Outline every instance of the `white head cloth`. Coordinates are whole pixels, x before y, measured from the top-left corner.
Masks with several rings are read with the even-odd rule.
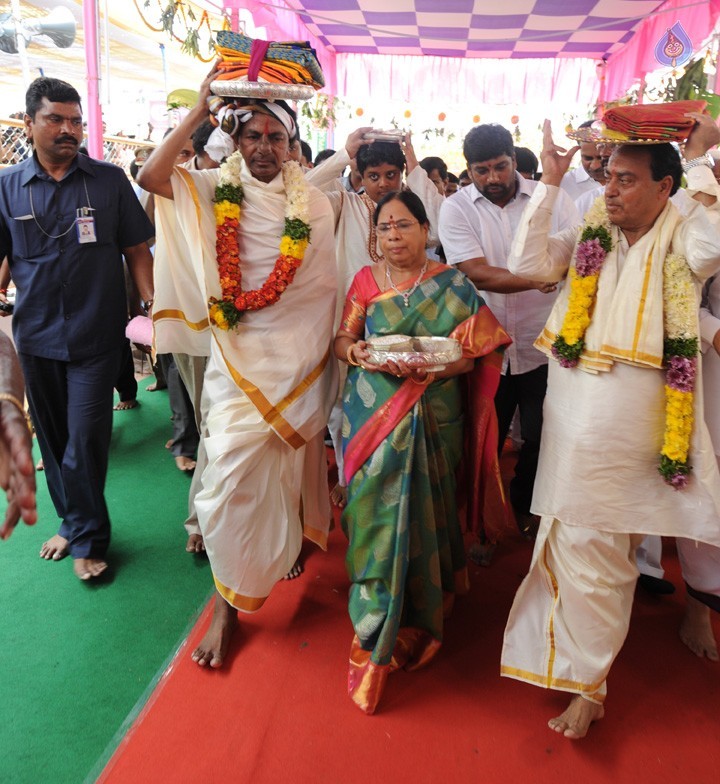
[[[223,105],[216,114],[218,125],[210,135],[205,150],[210,157],[217,162],[221,162],[225,158],[230,156],[236,149],[234,137],[240,129],[240,125],[246,122],[256,113],[272,114],[285,128],[291,141],[294,137],[296,132],[295,122],[289,113],[273,102],[259,101],[253,104],[238,107],[234,104]]]

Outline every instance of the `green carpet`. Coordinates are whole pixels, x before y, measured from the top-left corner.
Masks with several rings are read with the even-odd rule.
[[[18,527],[8,541],[0,544],[0,571],[2,582],[0,635],[1,669],[0,780],[9,784],[77,784],[85,780],[109,748],[121,726],[182,639],[187,628],[211,594],[211,576],[207,560],[184,553],[186,507],[190,478],[180,473],[164,443],[172,435],[167,392],[146,393],[147,378],[140,382],[140,408],[115,414],[106,497],[114,528],[109,560],[113,575],[103,584],[83,584],[73,576],[71,558],[53,564],[37,557],[41,543],[58,530],[58,523],[42,473],[38,474],[39,521],[34,528]]]

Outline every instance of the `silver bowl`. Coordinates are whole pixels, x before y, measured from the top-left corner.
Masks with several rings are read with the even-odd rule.
[[[384,365],[389,361],[403,361],[411,367],[424,369],[430,372],[436,372],[444,369],[449,364],[458,360],[462,357],[462,349],[459,343],[454,338],[440,337],[412,337],[404,335],[385,335],[372,338],[367,341],[367,349],[370,355],[370,360],[373,364]]]

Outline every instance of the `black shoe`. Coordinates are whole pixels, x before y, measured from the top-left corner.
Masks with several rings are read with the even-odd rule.
[[[672,595],[675,591],[675,586],[669,581],[661,578],[657,578],[646,574],[640,574],[638,581],[638,583],[643,589],[649,593],[657,595]]]

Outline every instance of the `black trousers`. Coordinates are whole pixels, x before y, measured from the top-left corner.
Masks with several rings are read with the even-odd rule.
[[[135,368],[130,341],[126,341],[123,351],[122,358],[122,362],[118,377],[115,382],[115,388],[118,392],[120,401],[124,402],[136,400],[137,396],[138,388],[137,380],[135,378]]]
[[[110,542],[110,521],[104,496],[113,414],[113,388],[121,366],[123,349],[118,349],[79,361],[59,361],[21,353],[19,357],[25,377],[29,407],[45,467],[45,475],[52,500],[61,522],[59,534],[68,540],[70,554],[75,558],[104,558]]]
[[[495,398],[495,404],[499,428],[499,440],[498,451],[500,455],[516,409],[519,410],[521,434],[523,442],[515,469],[515,474],[510,483],[510,499],[513,507],[522,513],[529,513],[537,468],[543,419],[543,405],[547,384],[548,365],[543,365],[533,370],[522,374],[513,375],[510,368],[501,378]]]

